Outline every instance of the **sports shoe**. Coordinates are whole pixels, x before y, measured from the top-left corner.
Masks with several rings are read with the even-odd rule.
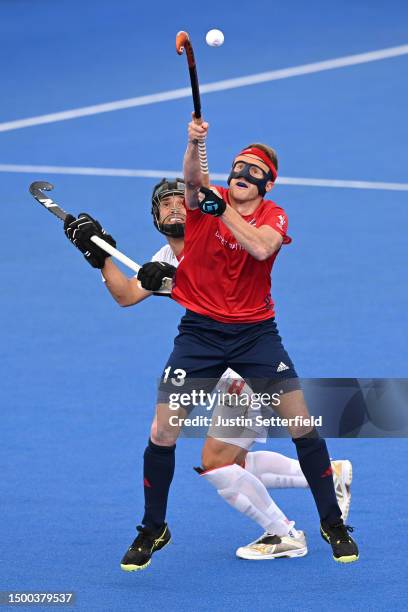
[[[331,546],[333,551],[333,559],[338,562],[344,563],[348,563],[356,561],[359,559],[359,553],[358,548],[353,539],[349,536],[349,532],[353,532],[353,527],[346,525],[340,520],[337,524],[330,525],[324,522],[321,523],[320,532],[324,540],[328,542]]]
[[[296,530],[295,534],[292,532],[286,536],[278,536],[265,533],[261,537],[245,546],[238,548],[235,554],[241,558],[251,560],[265,560],[283,557],[300,557],[306,555],[308,551],[304,532]]]
[[[156,531],[143,526],[137,526],[138,535],[133,542],[124,556],[121,562],[121,569],[125,571],[134,571],[147,568],[150,564],[153,553],[165,547],[171,540],[171,535],[166,523],[163,527]]]
[[[352,463],[348,460],[337,460],[335,461],[331,461],[331,465],[333,469],[333,478],[336,495],[339,506],[342,513],[342,518],[344,522],[347,518],[350,510],[351,498],[350,486],[352,481]]]

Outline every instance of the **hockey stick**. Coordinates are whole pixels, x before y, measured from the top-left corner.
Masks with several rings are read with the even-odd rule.
[[[36,181],[30,185],[29,190],[32,196],[44,207],[62,221],[65,221],[68,213],[65,211],[48,196],[43,191],[49,192],[54,188],[51,183],[43,181]],[[137,274],[141,266],[128,257],[123,253],[96,235],[90,238],[91,241],[107,253],[115,258]],[[159,291],[154,293],[158,295],[170,295],[172,286],[172,278],[165,278]]]
[[[192,45],[188,33],[184,31],[180,31],[176,36],[176,50],[179,55],[182,55],[185,49],[188,64],[192,93],[195,119],[198,123],[202,123],[200,94],[196,64]],[[203,178],[203,183],[207,188],[209,185],[209,171],[205,140],[200,140],[198,144],[200,167]]]

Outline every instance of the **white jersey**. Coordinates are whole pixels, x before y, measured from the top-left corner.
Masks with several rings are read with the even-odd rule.
[[[167,263],[176,267],[178,266],[178,261],[174,253],[169,244],[166,244],[153,255],[151,259],[152,262],[159,261]]]

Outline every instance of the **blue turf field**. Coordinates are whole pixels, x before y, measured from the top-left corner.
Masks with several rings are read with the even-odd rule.
[[[177,451],[177,469],[168,512],[175,543],[155,557],[150,570],[130,575],[120,572],[119,563],[142,513],[141,463],[155,396],[155,379],[170,350],[182,308],[169,301],[151,299],[134,309],[119,309],[109,297],[98,277],[66,241],[57,221],[38,206],[26,192],[32,179],[50,179],[56,186],[55,199],[72,212],[90,211],[116,238],[120,248],[139,261],[146,261],[163,242],[151,224],[149,196],[156,179],[4,171],[4,164],[178,171],[181,167],[191,100],[178,100],[0,132],[0,192],[2,204],[1,396],[2,430],[0,453],[3,510],[0,562],[0,590],[76,590],[79,610],[322,610],[406,610],[406,450],[406,440],[330,440],[331,455],[350,458],[356,466],[351,517],[362,552],[360,563],[339,568],[320,537],[311,496],[306,490],[276,492],[275,499],[308,535],[310,553],[306,558],[253,564],[235,559],[234,549],[258,535],[258,529],[225,505],[190,468],[199,463],[200,441],[180,440]],[[0,105],[0,127],[5,122],[180,88],[188,84],[185,58],[176,57],[173,38],[179,29],[188,29],[193,39],[202,84],[407,44],[408,7],[404,1],[286,2],[206,2],[204,14],[188,2],[146,4],[128,0],[3,0],[0,4],[2,98]],[[279,328],[301,376],[407,377],[406,331],[408,326],[407,251],[408,191],[400,190],[311,187],[280,184],[272,197],[287,210],[293,244],[281,253],[273,278]],[[202,101],[211,129],[208,151],[212,172],[225,173],[234,154],[249,141],[260,140],[277,146],[282,176],[407,184],[407,55],[394,58],[205,95]],[[218,50],[205,46],[204,33],[213,26],[224,30],[227,42]],[[290,441],[280,440],[268,446],[295,455]]]

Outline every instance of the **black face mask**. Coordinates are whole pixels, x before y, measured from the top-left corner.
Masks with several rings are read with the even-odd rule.
[[[229,186],[232,179],[244,178],[248,182],[257,186],[259,195],[262,197],[266,194],[266,185],[269,181],[273,180],[272,173],[270,170],[264,176],[264,178],[257,178],[253,177],[250,173],[250,167],[254,165],[246,163],[241,170],[235,172],[233,167],[227,181]]]

